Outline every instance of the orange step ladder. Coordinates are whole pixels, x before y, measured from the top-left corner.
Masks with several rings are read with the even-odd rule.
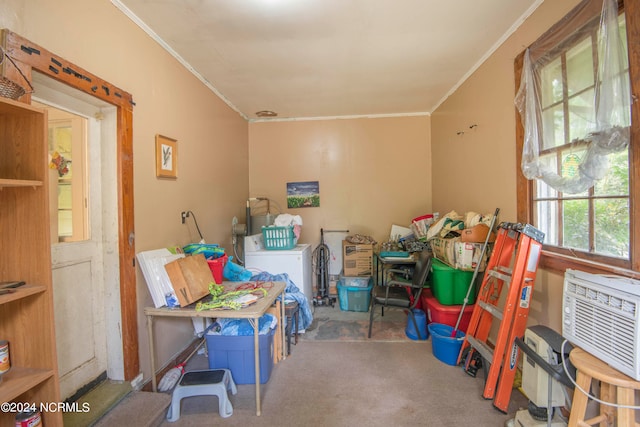
[[[513,386],[519,354],[519,349],[515,342],[516,337],[523,339],[526,328],[530,302],[545,233],[528,224],[502,222],[498,227],[498,233],[491,257],[488,262],[483,280],[458,358],[459,365],[464,360],[464,370],[473,376],[482,362],[489,366],[483,394],[484,399],[493,399],[496,408],[506,413]],[[487,340],[496,322],[499,324],[495,344],[492,349]],[[502,292],[505,285],[508,290],[503,297]],[[504,303],[499,306],[504,298]]]

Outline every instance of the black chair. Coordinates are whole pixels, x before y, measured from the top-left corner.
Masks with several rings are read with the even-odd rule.
[[[384,285],[375,285],[372,291],[370,311],[370,317],[368,337],[371,338],[372,324],[376,305],[382,306],[380,315],[384,316],[384,307],[390,307],[403,309],[410,317],[414,327],[418,335],[418,339],[422,339],[413,311],[420,299],[423,288],[431,269],[431,251],[424,251],[420,253],[412,273],[410,273],[405,270],[395,269],[389,269],[385,271],[394,275],[390,280],[384,281]]]

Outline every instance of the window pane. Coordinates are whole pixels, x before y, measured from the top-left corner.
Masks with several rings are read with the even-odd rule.
[[[561,104],[543,111],[542,116],[543,135],[542,148],[544,150],[560,146],[565,144],[564,129],[564,112]]]
[[[554,189],[544,182],[540,180],[535,180],[534,184],[535,188],[536,199],[551,198],[558,198],[558,192]]]
[[[541,107],[544,109],[551,105],[560,101],[563,99],[563,90],[562,67],[560,58],[558,58],[545,66],[541,71]]]
[[[562,151],[562,178],[577,178],[579,174],[579,167],[583,162],[586,155],[586,149],[584,145],[574,146]],[[586,197],[588,194],[588,189],[580,193],[564,194],[564,197],[571,198]]]
[[[596,223],[595,226],[595,252],[600,254],[618,257],[628,258],[629,254],[629,243],[630,239],[629,228],[629,206],[628,199],[606,199],[596,201],[595,206]]]
[[[50,107],[46,107],[49,113],[49,152],[50,158],[49,167],[53,170],[51,194],[51,211],[58,214],[51,214],[51,228],[58,231],[58,240],[52,243],[63,242],[80,241],[89,239],[89,219],[87,202],[88,194],[86,147],[87,141],[86,127],[87,119],[79,116]]]
[[[592,88],[569,99],[569,140],[572,141],[583,138],[590,132],[595,131],[595,118],[594,95],[594,91]]]
[[[545,233],[544,243],[557,246],[558,244],[558,228],[557,219],[558,209],[557,211],[558,201],[544,201],[542,202],[534,202],[534,222],[539,230]]]
[[[629,171],[628,152],[626,149],[625,151],[609,155],[609,169],[607,175],[601,180],[596,183],[594,193],[597,196],[629,196]]]
[[[588,201],[583,199],[581,200],[566,200],[562,202],[563,210],[563,234],[564,240],[562,246],[581,250],[585,251],[589,251],[589,233],[588,210]]]
[[[72,189],[70,183],[58,183],[58,209],[61,210],[69,211],[68,218],[71,219],[72,215],[71,211],[73,206],[72,203]]]
[[[567,86],[569,97],[594,85],[594,72],[592,48],[592,40],[589,38],[584,40],[574,47],[566,52],[567,71]],[[591,103],[594,103],[592,98]]]
[[[554,151],[550,153],[539,157],[540,162],[542,167],[546,170],[553,171],[551,172],[559,173],[558,168],[558,162],[557,158],[558,154],[558,151]]]
[[[582,162],[583,158],[583,153],[581,152],[576,153],[570,150],[563,152],[561,168],[562,172],[562,177],[567,178],[574,178],[579,176],[579,167]]]
[[[58,212],[58,235],[61,237],[68,237],[72,236],[73,232],[72,216],[72,212],[69,210],[62,210]]]

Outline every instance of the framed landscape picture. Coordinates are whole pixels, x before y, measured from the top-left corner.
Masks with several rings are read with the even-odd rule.
[[[307,181],[305,182],[293,182],[287,183],[287,207],[291,208],[320,207],[319,185],[319,181]]]

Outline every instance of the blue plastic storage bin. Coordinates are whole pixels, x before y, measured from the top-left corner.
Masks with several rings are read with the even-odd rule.
[[[339,281],[337,286],[340,309],[343,311],[352,311],[365,312],[369,311],[371,292],[373,288],[373,281],[370,277],[369,286],[363,287],[345,286]]]
[[[209,369],[216,369],[225,368],[230,370],[236,384],[255,384],[255,367],[254,336],[231,336],[206,334],[206,340],[208,352]],[[269,380],[273,366],[273,358],[274,352],[273,339],[275,332],[275,328],[272,328],[268,334],[259,335],[260,384],[264,384]]]

